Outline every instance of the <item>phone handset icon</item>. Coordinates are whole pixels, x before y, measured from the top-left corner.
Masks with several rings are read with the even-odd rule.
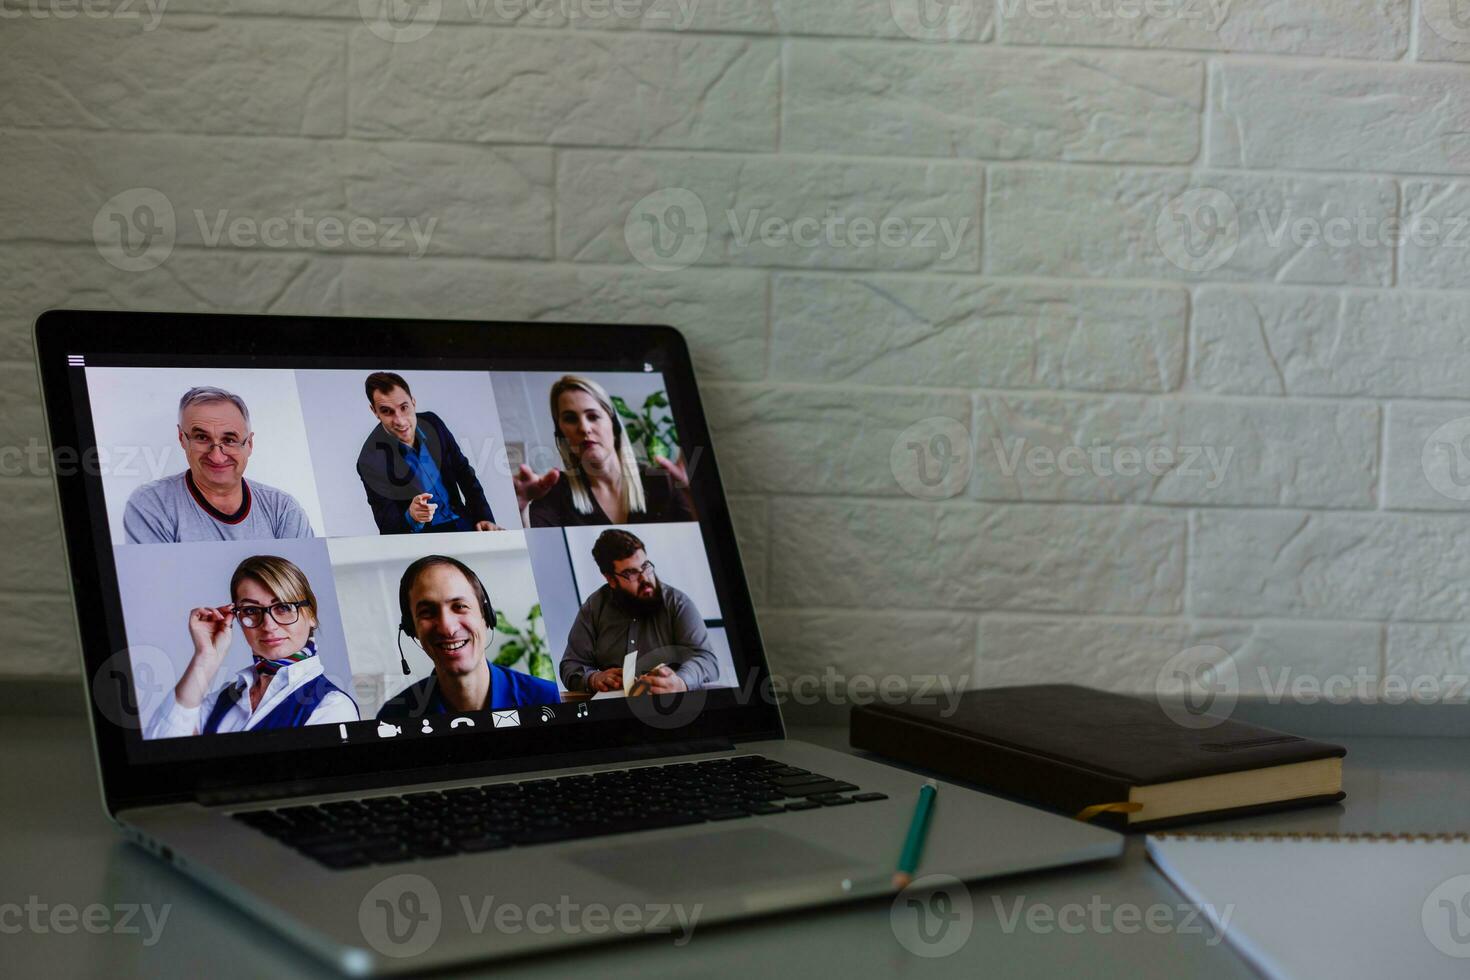
[[[463,717],[452,719],[450,726],[451,729],[457,728],[463,725],[464,726],[474,727],[474,722],[472,719]]]

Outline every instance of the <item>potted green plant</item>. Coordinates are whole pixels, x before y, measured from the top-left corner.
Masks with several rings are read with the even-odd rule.
[[[501,610],[496,610],[496,628],[506,638],[497,651],[494,662],[498,666],[510,668],[526,661],[526,671],[535,677],[554,681],[555,677],[548,645],[541,627],[542,613],[541,607],[539,602],[530,608],[524,630],[512,624]]]
[[[678,449],[678,435],[671,415],[667,410],[669,405],[665,392],[656,391],[645,398],[641,412],[636,412],[619,396],[612,396],[613,406],[622,420],[628,437],[633,444],[643,448],[648,463],[653,464],[655,457],[661,456],[672,461]]]

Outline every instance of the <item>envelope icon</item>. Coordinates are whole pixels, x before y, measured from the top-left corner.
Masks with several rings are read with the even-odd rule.
[[[514,709],[508,710],[496,710],[492,712],[493,728],[500,728],[519,727],[520,724],[518,710]]]

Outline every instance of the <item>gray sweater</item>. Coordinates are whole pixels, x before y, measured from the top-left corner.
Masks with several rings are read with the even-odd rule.
[[[586,691],[586,675],[597,670],[621,667],[627,654],[638,650],[638,670],[646,671],[661,663],[673,668],[691,691],[718,680],[720,670],[701,614],[688,595],[666,583],[661,583],[663,605],[647,613],[635,614],[615,600],[611,587],[604,585],[588,598],[575,618],[559,669],[564,686],[571,691]]]
[[[214,510],[187,485],[186,471],[141,485],[129,496],[124,513],[124,527],[128,543],[161,543],[215,541],[260,538],[301,538],[314,536],[309,520],[298,502],[288,493],[255,481],[244,481],[246,491],[240,513],[225,516]]]

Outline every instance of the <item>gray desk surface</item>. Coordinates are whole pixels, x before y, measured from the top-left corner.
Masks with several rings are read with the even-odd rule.
[[[1141,839],[1133,838],[1124,857],[1112,862],[973,884],[974,931],[958,953],[934,960],[913,956],[894,938],[888,901],[869,901],[777,918],[699,929],[682,949],[666,937],[630,940],[563,955],[494,965],[496,977],[594,975],[600,979],[654,975],[855,977],[865,975],[1056,977],[1251,977],[1252,973],[1231,949],[1206,934],[1028,931],[1024,923],[1005,929],[1015,906],[1121,905],[1178,907],[1183,900],[1145,859]],[[0,906],[38,901],[48,906],[135,903],[170,907],[160,936],[150,948],[139,935],[13,931],[16,915],[0,916],[0,958],[10,976],[104,975],[119,977],[326,975],[315,962],[185,877],[118,838],[101,812],[85,722],[81,717],[0,717]],[[1470,804],[1470,743],[1462,739],[1346,736],[1339,739],[1347,745],[1346,804],[1213,825],[1217,828],[1341,831],[1464,831]],[[842,748],[846,730],[827,727],[793,728],[792,736]]]

